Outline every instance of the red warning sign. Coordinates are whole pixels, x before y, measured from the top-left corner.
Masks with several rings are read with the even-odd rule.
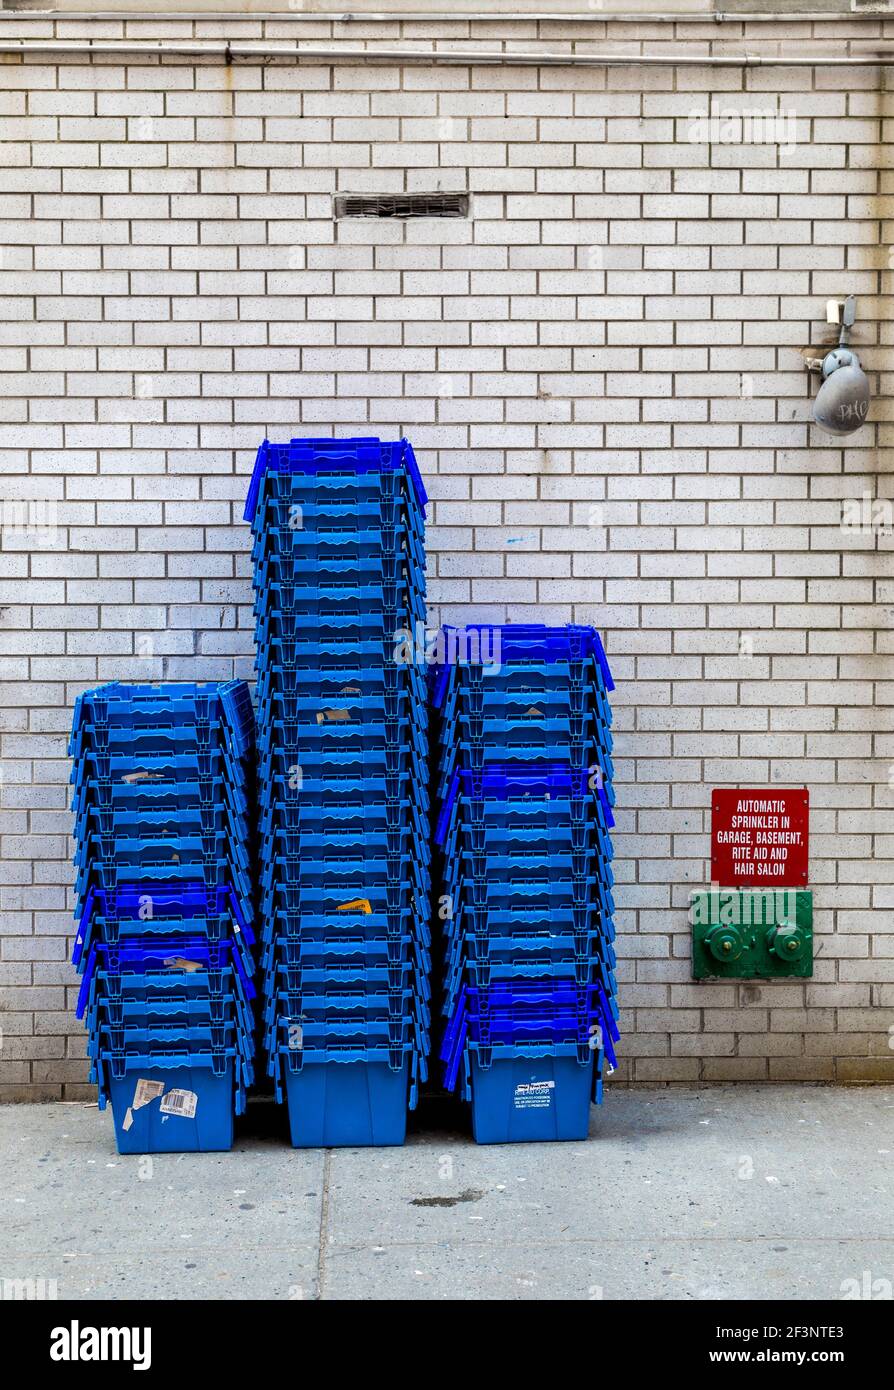
[[[809,824],[809,791],[802,789],[713,790],[712,795],[712,881],[724,887],[805,886],[808,878]]]

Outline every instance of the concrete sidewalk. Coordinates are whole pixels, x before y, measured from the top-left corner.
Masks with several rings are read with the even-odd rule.
[[[477,1147],[460,1128],[462,1113],[430,1102],[404,1149],[296,1151],[287,1146],[284,1115],[265,1103],[254,1104],[231,1153],[122,1158],[115,1151],[111,1118],[84,1104],[0,1107],[0,1280],[57,1280],[58,1298],[591,1299],[839,1298],[877,1280],[876,1296],[894,1283],[894,1087],[840,1088],[736,1086],[697,1090],[612,1090],[594,1116],[587,1144]]]

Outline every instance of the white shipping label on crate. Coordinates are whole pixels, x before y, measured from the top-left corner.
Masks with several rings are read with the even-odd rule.
[[[553,1104],[555,1083],[552,1079],[548,1081],[535,1081],[527,1083],[521,1083],[515,1087],[513,1102],[515,1109],[548,1108]]]
[[[137,1110],[148,1104],[164,1092],[164,1082],[160,1081],[143,1079],[137,1081],[131,1109]]]
[[[197,1094],[189,1090],[173,1089],[162,1097],[160,1108],[161,1112],[186,1118],[193,1118],[196,1113],[198,1102]]]

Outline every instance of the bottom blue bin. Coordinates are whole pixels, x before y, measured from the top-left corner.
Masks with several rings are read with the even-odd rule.
[[[349,1060],[314,1063],[306,1061],[300,1070],[292,1071],[286,1063],[283,1070],[292,1143],[294,1147],[397,1146],[405,1142],[412,1060],[408,1057],[399,1069],[393,1071],[386,1061]]]
[[[498,1058],[498,1048],[492,1048],[493,1060],[487,1068],[480,1063],[474,1045],[469,1045],[469,1059],[473,1133],[477,1143],[508,1143],[542,1141],[582,1140],[587,1138],[594,1079],[594,1059],[582,1064],[575,1055],[518,1055]]]
[[[141,1154],[179,1152],[206,1152],[228,1150],[232,1147],[234,1132],[234,1063],[228,1061],[222,1074],[216,1075],[208,1068],[186,1066],[172,1069],[148,1066],[107,1081],[118,1151],[123,1154]]]

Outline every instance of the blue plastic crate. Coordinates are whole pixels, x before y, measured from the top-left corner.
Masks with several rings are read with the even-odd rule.
[[[275,693],[286,692],[292,694],[317,696],[321,702],[336,704],[341,696],[354,693],[360,696],[383,694],[407,689],[417,700],[425,700],[425,686],[424,667],[413,662],[386,663],[377,668],[366,668],[349,659],[341,663],[334,663],[325,669],[319,666],[287,667],[275,662],[268,662],[258,676],[257,693],[260,705]]]
[[[430,861],[431,852],[428,840],[428,815],[423,794],[414,795],[412,787],[402,789],[412,792],[399,801],[371,796],[366,803],[356,804],[350,801],[339,807],[334,799],[315,803],[313,792],[309,791],[299,800],[283,800],[282,784],[286,779],[280,778],[279,785],[271,783],[270,796],[262,801],[259,828],[262,843],[278,830],[312,834],[328,834],[362,836],[368,833],[378,834],[407,826],[424,849],[426,862]]]
[[[498,655],[501,666],[513,663],[567,663],[572,664],[594,658],[600,668],[606,689],[613,690],[614,684],[600,636],[594,627],[570,625],[557,627],[535,624],[469,624],[463,629],[444,627],[443,638],[446,651],[470,652],[493,656]],[[465,664],[475,665],[481,663],[473,661]]]
[[[322,1025],[353,1022],[372,1023],[398,1022],[403,1019],[411,1019],[420,1037],[425,1036],[427,1050],[431,1019],[429,1005],[410,987],[397,991],[349,994],[295,992],[276,987],[266,997],[263,1019],[268,1030],[277,1020],[288,1019]],[[309,1034],[302,1039],[308,1045]]]
[[[396,472],[404,474],[413,490],[418,507],[423,510],[428,500],[412,448],[406,439],[385,442],[373,437],[354,437],[347,439],[293,439],[287,444],[275,444],[265,439],[259,448],[247,496],[244,519],[251,522],[254,516],[262,480],[267,473],[290,472],[312,475],[342,472],[354,474]]]
[[[446,960],[449,970],[457,969],[464,964],[475,964],[481,961],[516,963],[521,966],[537,961],[545,966],[583,960],[600,965],[610,973],[615,967],[614,947],[599,929],[589,933],[565,933],[522,929],[501,934],[495,930],[482,934],[466,931],[453,934],[447,939]]]
[[[397,717],[379,720],[369,716],[362,719],[349,719],[327,718],[319,721],[312,719],[297,720],[273,719],[265,721],[260,730],[259,745],[262,754],[271,747],[287,751],[305,744],[313,748],[330,743],[332,747],[353,746],[377,752],[386,748],[411,747],[420,757],[428,758],[428,744],[425,726],[413,719]]]
[[[543,665],[535,668],[528,666],[505,667],[505,679],[498,673],[475,680],[467,678],[467,668],[459,667],[453,678],[447,681],[439,708],[443,720],[447,722],[458,714],[478,714],[488,717],[519,717],[535,709],[542,717],[577,716],[592,713],[611,722],[611,708],[597,678],[579,683],[568,678],[557,678],[553,667]]]
[[[599,956],[600,937],[598,933],[576,937],[530,933],[499,937],[495,935],[477,936],[471,933],[465,933],[460,943],[463,958],[470,961],[479,960],[511,960],[540,956],[545,960],[562,961],[577,957],[591,959]]]
[[[304,721],[321,725],[344,722],[364,722],[383,723],[387,720],[413,721],[423,727],[427,726],[427,710],[420,692],[412,690],[408,683],[395,683],[390,687],[366,694],[350,689],[339,693],[336,698],[324,697],[314,691],[274,689],[261,706],[262,722],[266,724],[273,718],[291,722]]]
[[[330,633],[337,641],[344,634],[383,641],[393,648],[396,640],[395,636],[425,620],[425,601],[423,596],[391,607],[381,604],[361,604],[342,594],[336,601],[312,602],[297,600],[294,585],[270,585],[260,593],[254,607],[256,619],[255,640],[259,646],[265,646],[270,639],[298,640],[311,629],[319,633]]]
[[[237,927],[250,935],[251,919],[243,910],[237,896],[230,885],[209,888],[202,881],[187,881],[175,884],[159,882],[150,886],[123,881],[112,891],[94,888],[84,903],[84,915],[94,909],[108,918],[117,917],[145,920],[147,916],[157,920],[168,918],[200,917],[209,914],[232,913]]]
[[[209,860],[230,866],[233,872],[248,877],[250,862],[246,846],[233,838],[227,829],[222,828],[206,832],[163,835],[145,833],[138,837],[90,832],[78,845],[73,860],[76,866],[83,868],[99,862],[115,864],[120,868],[152,862],[172,861],[184,865],[192,863],[202,866]]]
[[[400,502],[415,519],[424,521],[424,513],[406,478],[395,472],[368,472],[360,473],[347,471],[315,474],[316,475],[275,471],[266,471],[263,478],[264,499],[272,496],[319,503],[323,501],[348,508],[359,502],[376,502],[383,498]],[[259,529],[257,509],[252,529]]]
[[[613,717],[602,670],[594,656],[579,662],[500,661],[495,653],[483,653],[476,659],[468,660],[456,652],[451,664],[433,666],[430,681],[432,705],[447,720],[461,710],[493,712],[547,702],[547,707],[563,713],[573,709],[593,709],[606,731],[610,729]]]
[[[600,750],[592,739],[576,740],[546,733],[541,741],[536,736],[536,731],[532,731],[527,740],[498,738],[477,741],[460,738],[451,744],[442,746],[438,763],[440,796],[446,794],[454,771],[458,766],[474,771],[483,770],[490,765],[510,761],[525,764],[536,764],[562,762],[582,768],[597,768],[600,763]]]
[[[415,510],[409,507],[400,492],[390,495],[382,491],[375,495],[356,494],[351,497],[339,497],[329,492],[316,493],[307,489],[284,489],[267,486],[264,482],[253,524],[256,535],[269,528],[299,529],[309,534],[329,529],[342,529],[353,532],[380,531],[384,533],[405,529],[420,538],[424,532],[424,520]]]
[[[351,559],[361,572],[382,561],[382,575],[395,576],[390,560],[407,558],[413,573],[425,571],[425,556],[423,542],[416,528],[404,521],[393,527],[370,526],[364,529],[354,528],[346,520],[334,524],[332,529],[304,530],[283,525],[269,524],[256,536],[252,549],[253,563],[273,554],[289,554],[297,558],[311,559],[319,556],[325,561]]]
[[[163,938],[169,942],[173,952],[178,940],[190,935],[211,942],[234,941],[249,962],[254,937],[250,929],[242,932],[231,913],[149,921],[107,918],[92,912],[77,925],[71,963],[79,970],[94,942],[101,942],[111,946],[127,944],[135,939]]]
[[[97,1016],[99,1009],[131,1009],[136,1016],[143,1009],[148,1016],[154,1009],[169,1008],[173,1011],[194,1003],[197,1008],[220,1011],[231,999],[237,1016],[249,1027],[253,1016],[253,1010],[240,975],[232,965],[215,970],[200,969],[176,974],[163,968],[139,973],[132,971],[114,973],[99,968],[92,970],[83,1009],[85,1019]]]
[[[374,905],[408,900],[411,893],[426,891],[428,881],[425,867],[413,853],[376,856],[371,852],[349,857],[340,853],[313,859],[303,852],[299,855],[278,854],[266,860],[262,867],[261,882],[262,892],[274,887],[285,890],[289,885],[297,885],[308,899],[318,891],[328,903],[336,905],[339,900],[365,899]]]
[[[480,882],[461,879],[461,890],[464,900],[473,906],[492,907],[513,902],[519,904],[536,903],[558,909],[593,905],[600,896],[599,891],[603,885],[595,875],[577,878],[568,877],[558,882],[546,877],[542,880],[515,881],[510,884],[496,880]]]
[[[249,1037],[254,1031],[254,1017],[246,1002],[233,991],[197,994],[181,990],[162,994],[156,991],[147,997],[113,996],[100,991],[85,1012],[86,1027],[92,1032],[104,1023],[112,1027],[206,1026],[234,1023]]]
[[[536,707],[532,705],[523,711],[507,711],[504,715],[458,711],[443,723],[442,740],[447,745],[459,740],[503,743],[510,747],[516,742],[532,742],[549,744],[553,737],[560,742],[591,742],[597,746],[602,724],[593,710],[578,714],[560,714],[552,716],[533,712]]]
[[[390,442],[370,441],[308,440],[292,441],[290,445],[262,445],[256,463],[255,472],[259,482],[259,491],[289,496],[293,490],[309,490],[312,496],[386,495],[403,499],[416,515],[422,516],[428,499],[409,443],[405,440]]]
[[[308,554],[306,548],[294,547],[286,534],[267,531],[255,540],[252,548],[253,586],[259,594],[271,583],[302,585],[314,578],[331,583],[346,582],[364,585],[391,585],[406,583],[414,592],[425,595],[425,562],[402,547],[389,551],[344,555],[327,547],[322,547],[317,555]]]
[[[238,909],[225,909],[218,913],[209,910],[201,914],[186,912],[181,916],[167,916],[144,920],[138,917],[123,917],[119,914],[106,914],[91,896],[94,891],[92,885],[76,913],[75,940],[72,960],[79,970],[83,968],[84,957],[92,944],[100,943],[111,948],[128,947],[143,939],[176,940],[187,937],[213,944],[232,942],[250,973],[255,936],[253,926],[255,919],[246,915],[238,903]]]
[[[586,727],[602,752],[610,753],[613,747],[610,711],[602,696],[586,702],[586,706],[580,710],[569,709],[570,699],[576,692],[565,690],[566,700],[533,698],[530,692],[486,692],[479,690],[470,692],[457,685],[447,697],[439,714],[439,730],[442,743],[452,742],[461,728],[466,736],[471,732],[488,734],[499,732],[502,720],[513,726],[535,726],[549,720],[558,727],[562,724],[578,738]],[[477,729],[473,721],[479,721]]]
[[[123,1075],[112,1075],[110,1065],[103,1065],[100,1084],[100,1105],[111,1102],[118,1152],[124,1154],[224,1151],[232,1148],[236,1108],[244,1106],[244,1095],[240,1098],[234,1049],[222,1073],[216,1075],[211,1065],[203,1065],[199,1058],[182,1053],[171,1057],[142,1057],[134,1055],[125,1058]],[[163,1093],[133,1108],[142,1081],[142,1095],[154,1085],[163,1087]]]
[[[127,812],[138,815],[143,812],[170,811],[175,815],[178,808],[186,812],[225,805],[229,807],[237,824],[241,825],[249,813],[250,805],[246,783],[237,784],[228,777],[216,776],[201,780],[168,780],[152,777],[125,782],[87,778],[80,782],[73,795],[71,809],[79,820],[94,806],[97,812]]]
[[[324,670],[337,668],[354,663],[364,670],[375,671],[393,663],[392,651],[393,643],[379,638],[366,639],[349,635],[336,638],[299,640],[270,637],[256,653],[255,668],[260,674],[278,667],[286,671],[295,669],[320,668]]]
[[[419,774],[409,778],[403,769],[372,774],[361,767],[350,766],[344,771],[323,770],[324,776],[308,776],[303,767],[293,765],[280,772],[265,767],[259,790],[259,805],[262,816],[269,811],[283,814],[282,824],[286,824],[285,813],[326,820],[339,816],[336,792],[343,789],[345,796],[345,819],[359,819],[363,807],[363,819],[384,815],[388,808],[404,806],[406,813],[427,817],[429,806],[428,784]]]
[[[151,1054],[155,1049],[184,1048],[189,1051],[209,1052],[216,1053],[236,1046],[244,1056],[245,1037],[234,1018],[223,1022],[203,1024],[135,1021],[116,1023],[106,1020],[100,1022],[98,1033],[88,1039],[88,1056],[94,1057],[101,1053],[112,1055],[131,1050],[141,1054]]]
[[[519,970],[519,978],[536,978],[575,981],[580,984],[599,983],[610,998],[616,994],[614,949],[597,936],[540,935],[533,933],[501,937],[493,934],[486,937],[464,936],[451,939],[445,954],[445,1012],[450,1013],[460,984],[486,986],[512,977],[512,970]],[[493,982],[484,975],[473,979],[470,974],[487,965],[509,967],[509,973],[496,977]],[[593,967],[590,974],[578,966]]]
[[[589,938],[602,944],[601,956],[607,960],[614,937],[613,921],[596,906],[581,908],[550,910],[543,911],[539,903],[533,912],[511,912],[499,914],[489,910],[472,907],[460,896],[454,899],[454,914],[447,924],[445,939],[452,949],[469,935],[480,939],[521,936],[532,938],[542,936],[565,940]]]
[[[254,723],[250,695],[246,681],[232,681],[224,683],[199,683],[173,682],[129,684],[115,681],[84,692],[76,698],[72,726],[77,729],[82,723],[120,725],[138,727],[157,722],[188,725],[222,719],[235,746],[247,752],[252,740]]]
[[[261,844],[261,860],[263,864],[271,863],[278,853],[286,858],[306,858],[318,862],[340,853],[348,860],[363,863],[386,860],[397,865],[412,855],[426,866],[430,863],[431,851],[427,842],[418,843],[418,831],[406,822],[402,827],[378,831],[362,830],[342,832],[328,826],[318,829],[287,830],[281,827],[272,829]]]
[[[116,836],[126,839],[137,837],[144,831],[151,836],[159,834],[183,834],[188,835],[227,832],[234,842],[244,844],[249,840],[249,822],[246,815],[236,813],[227,800],[214,803],[197,801],[191,804],[178,804],[178,798],[160,798],[138,803],[136,809],[104,797],[100,799],[88,799],[76,818],[75,838],[81,840],[91,833],[103,836]]]
[[[95,724],[88,720],[81,723],[72,733],[69,745],[69,756],[76,760],[88,750],[117,753],[128,752],[137,760],[145,755],[155,758],[192,752],[198,749],[226,748],[227,727],[220,717],[205,724],[185,724],[156,722],[142,725]]]
[[[451,966],[461,960],[496,959],[522,959],[525,953],[535,952],[558,960],[582,957],[602,962],[608,970],[613,970],[616,963],[613,943],[598,921],[592,931],[574,932],[539,927],[537,923],[518,927],[514,930],[494,928],[484,932],[475,932],[467,928],[449,932],[445,939],[446,959]]]
[[[290,916],[300,915],[303,921],[313,923],[318,919],[328,922],[332,931],[347,933],[349,929],[365,936],[375,933],[380,926],[385,931],[401,912],[410,914],[415,932],[420,935],[425,929],[422,924],[428,919],[428,895],[418,884],[424,870],[420,870],[415,878],[404,883],[371,885],[365,890],[356,891],[356,883],[348,887],[336,880],[313,886],[301,882],[273,879],[269,888],[264,891],[262,904],[263,940],[268,936],[278,913],[284,912]],[[372,907],[372,912],[358,911],[344,905],[361,902]]]
[[[199,881],[209,890],[232,887],[236,893],[244,918],[249,921],[253,920],[254,912],[253,902],[254,886],[249,890],[241,883],[239,874],[230,863],[207,859],[204,863],[178,863],[167,860],[152,861],[147,859],[146,863],[121,865],[94,860],[78,872],[74,890],[79,904],[77,915],[82,916],[91,890],[99,889],[114,893],[124,881],[141,886],[148,892],[149,885],[172,888],[180,884]]]
[[[574,1042],[578,1047],[585,1045],[603,1055],[612,1069],[617,1065],[613,1045],[620,1038],[615,1011],[601,984],[578,986],[552,981],[498,983],[488,989],[462,987],[455,999],[439,1055],[446,1064],[445,1085],[449,1091],[455,1088],[466,1040],[476,1043]]]
[[[259,798],[261,810],[274,809],[283,817],[282,824],[294,824],[297,828],[308,822],[317,823],[331,820],[362,821],[380,827],[404,823],[407,816],[417,814],[421,806],[428,808],[428,787],[407,781],[398,774],[372,776],[361,770],[327,777],[289,776],[277,773],[261,784]]]
[[[450,1000],[448,1014],[463,983],[486,989],[496,983],[542,980],[567,981],[582,985],[598,981],[607,992],[614,989],[612,976],[601,962],[569,955],[567,959],[549,962],[537,957],[527,959],[462,961],[454,974],[448,974],[446,987]]]
[[[562,850],[555,841],[542,841],[540,849],[518,840],[479,850],[471,849],[457,836],[445,866],[445,875],[455,890],[461,882],[470,887],[469,901],[476,903],[481,901],[477,885],[486,878],[493,883],[502,882],[512,894],[537,894],[540,886],[547,878],[561,888],[570,888],[575,902],[585,900],[580,893],[585,882],[594,888],[610,889],[613,883],[611,840],[598,828],[582,848],[571,848],[570,840]]]
[[[582,1062],[577,1046],[557,1044],[547,1048],[539,1048],[534,1045],[496,1045],[486,1049],[470,1042],[467,1047],[472,1110],[473,1135],[477,1143],[503,1143],[584,1140],[589,1134],[590,1107],[594,1086],[594,1056],[590,1052]]]
[[[456,842],[446,870],[456,883],[461,878],[472,880],[499,875],[511,880],[521,872],[529,880],[547,873],[560,877],[604,873],[613,856],[611,841],[597,823],[573,829],[584,829],[585,834],[573,835],[570,827],[530,827],[476,834],[474,828],[462,827]]]
[[[556,850],[559,854],[592,850],[604,852],[606,859],[611,858],[611,848],[604,822],[599,817],[573,820],[560,815],[535,814],[530,816],[519,815],[506,819],[504,823],[465,823],[459,818],[449,834],[444,850],[449,859],[464,851],[474,854],[505,854],[524,853],[527,847],[536,855]]]
[[[290,969],[325,968],[339,964],[353,964],[368,969],[388,969],[410,963],[421,987],[428,979],[431,963],[428,951],[415,936],[409,935],[394,938],[383,935],[366,937],[353,932],[333,933],[313,939],[276,939],[268,951],[268,968],[283,966]]]
[[[287,989],[282,981],[274,980],[265,995],[263,1017],[268,1023],[278,1017],[306,1018],[316,1022],[332,1019],[336,1021],[353,1018],[369,1021],[380,1021],[414,1015],[423,1028],[428,1028],[431,1020],[428,1006],[408,983],[402,983],[400,988],[391,989],[341,981],[329,981],[298,990]]]
[[[378,612],[406,609],[424,600],[424,585],[420,588],[405,574],[392,582],[382,579],[372,582],[355,572],[348,571],[338,577],[326,572],[315,571],[293,582],[281,581],[276,564],[270,567],[273,572],[265,574],[261,565],[255,575],[258,585],[258,597],[270,600],[266,611],[273,615],[280,613],[314,611],[344,603],[361,611]]]
[[[454,904],[454,915],[446,925],[449,936],[460,935],[468,931],[483,936],[489,935],[533,934],[540,932],[562,936],[600,934],[608,945],[614,940],[614,926],[611,916],[604,912],[600,904],[588,902],[582,905],[559,908],[547,903],[535,904],[523,900],[518,904],[503,904],[496,908],[487,905],[477,907],[461,899]]]
[[[466,895],[459,891],[454,898],[452,926],[458,922],[461,915],[467,920],[485,924],[478,929],[488,929],[499,924],[513,930],[519,921],[523,925],[537,920],[543,925],[562,923],[562,930],[583,931],[582,923],[596,918],[609,938],[613,939],[614,902],[610,889],[598,881],[592,894],[566,894],[564,902],[540,895],[535,897],[522,885],[504,885],[507,889],[502,898],[495,894],[492,901],[484,894]]]
[[[255,639],[258,647],[263,648],[280,643],[297,643],[300,648],[304,639],[312,632],[316,640],[337,643],[348,641],[373,642],[381,645],[390,640],[397,627],[406,625],[397,621],[397,616],[379,612],[363,613],[344,604],[341,608],[329,608],[323,612],[302,612],[295,610],[289,612],[273,609],[261,612],[255,627]]]
[[[368,1047],[402,1047],[409,1042],[421,1054],[426,1053],[429,1045],[425,1033],[410,1012],[396,1018],[374,1020],[355,1018],[314,1020],[306,1016],[276,1016],[268,1032],[267,1050],[317,1050],[334,1046],[351,1046],[364,1049]]]
[[[295,996],[307,991],[322,993],[332,991],[337,995],[351,989],[360,989],[373,996],[384,991],[390,993],[411,990],[420,1000],[424,997],[415,989],[414,966],[410,959],[393,965],[367,966],[361,961],[335,962],[320,966],[309,965],[305,966],[278,963],[274,967],[267,982],[267,992],[281,990]]]
[[[293,1147],[401,1146],[405,1139],[407,1110],[415,1107],[418,1094],[418,1057],[409,1044],[403,1049],[374,1048],[285,1051],[277,1055],[274,1073],[287,1101]]]
[[[381,937],[412,937],[427,947],[430,943],[430,928],[427,913],[411,902],[402,902],[386,911],[320,911],[315,906],[301,908],[300,899],[311,894],[300,892],[295,895],[300,901],[296,907],[275,906],[264,918],[263,937],[264,941],[292,939],[307,940],[352,935],[371,940]],[[284,891],[275,897],[287,898],[293,895]]]
[[[408,743],[394,748],[385,745],[380,748],[302,748],[299,755],[296,748],[285,749],[275,748],[261,755],[260,778],[268,781],[276,777],[290,778],[297,775],[293,770],[297,768],[302,776],[323,777],[328,776],[341,777],[367,769],[373,778],[394,775],[402,777],[407,785],[415,781],[421,789],[426,780],[427,766],[421,754]]]
[[[94,978],[100,971],[107,977],[145,976],[149,973],[169,972],[170,979],[180,987],[187,987],[201,974],[224,972],[228,966],[234,969],[248,1000],[255,998],[255,989],[250,976],[251,961],[247,962],[235,939],[215,942],[191,936],[177,939],[176,943],[139,939],[122,944],[93,942],[86,956],[75,1017],[82,1018],[88,1002],[94,995]]]
[[[248,768],[238,765],[223,746],[176,755],[164,754],[156,756],[145,754],[139,757],[128,753],[110,753],[88,748],[76,761],[70,780],[78,790],[88,780],[110,783],[123,783],[132,787],[154,783],[212,783],[223,784],[228,781],[244,786],[248,777]]]
[[[294,585],[269,585],[257,595],[253,608],[255,619],[255,641],[258,647],[265,648],[271,640],[298,641],[311,630],[317,635],[324,635],[328,643],[352,639],[375,640],[383,644],[389,663],[393,662],[395,649],[403,650],[407,644],[407,633],[413,633],[424,625],[426,614],[425,596],[421,594],[406,604],[389,608],[384,606],[361,608],[347,601],[318,607],[294,602]]]

